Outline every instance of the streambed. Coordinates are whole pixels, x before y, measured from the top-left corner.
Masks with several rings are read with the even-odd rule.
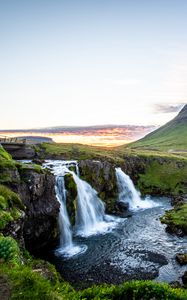
[[[153,200],[159,204],[159,206],[134,212],[131,217],[121,220],[110,232],[94,235],[87,237],[74,237],[74,243],[80,246],[87,245],[87,250],[83,253],[67,258],[60,256],[56,256],[54,252],[49,253],[44,257],[56,265],[63,278],[75,286],[80,287],[86,287],[98,283],[107,283],[118,284],[124,281],[134,279],[154,279],[160,281],[170,282],[178,280],[185,271],[185,267],[179,266],[175,260],[175,256],[177,252],[184,252],[187,248],[187,238],[182,238],[171,235],[165,232],[165,225],[160,223],[159,218],[166,210],[171,208],[169,199],[165,198],[154,198]]]

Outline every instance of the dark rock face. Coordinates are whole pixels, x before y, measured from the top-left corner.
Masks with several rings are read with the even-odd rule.
[[[182,265],[186,265],[187,263],[187,253],[182,253],[184,254],[180,253],[177,253],[176,255],[176,259],[179,264]]]
[[[81,178],[86,180],[87,182],[91,184],[93,188],[95,188],[98,193],[99,197],[105,202],[106,206],[106,211],[109,213],[115,213],[117,209],[116,205],[116,201],[118,193],[117,186],[115,171],[115,168],[113,164],[107,161],[85,160],[83,160],[79,162],[79,167]]]
[[[187,286],[187,272],[186,270],[182,277],[182,281],[185,286]]]
[[[53,175],[45,173],[40,175],[33,170],[27,170],[22,178],[18,187],[18,191],[24,204],[26,207],[24,223],[23,228],[23,235],[26,247],[31,253],[43,248],[52,246],[57,240],[59,232],[58,231],[58,222],[59,204],[56,198],[54,189],[55,185],[55,180]]]
[[[10,153],[13,159],[31,159],[35,157],[36,153],[33,146],[29,145],[24,145],[16,146],[9,144],[6,145],[4,145],[5,150],[9,153]]]
[[[183,196],[173,196],[171,200],[171,205],[177,207],[175,206],[179,206],[185,203],[185,200]]]

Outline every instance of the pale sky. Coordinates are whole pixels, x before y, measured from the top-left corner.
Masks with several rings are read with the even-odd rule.
[[[34,0],[30,1],[20,0],[0,0],[0,94],[1,108],[0,129],[34,128],[39,127],[68,125],[125,124],[145,125],[154,124],[161,125],[176,115],[182,104],[187,103],[187,0],[56,0]]]

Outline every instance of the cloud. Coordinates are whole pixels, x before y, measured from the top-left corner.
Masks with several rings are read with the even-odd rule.
[[[156,104],[154,107],[154,111],[157,113],[174,113],[180,111],[185,103],[181,103],[177,104]]]

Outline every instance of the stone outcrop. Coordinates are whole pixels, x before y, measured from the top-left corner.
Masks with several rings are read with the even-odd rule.
[[[12,221],[4,228],[3,233],[5,236],[10,235],[19,241],[20,246],[24,248],[25,247],[32,253],[34,253],[45,248],[53,247],[58,241],[59,233],[58,223],[59,203],[56,198],[55,189],[55,179],[54,175],[45,170],[42,170],[40,166],[32,165],[28,165],[17,163],[13,169],[8,169],[8,181],[4,183],[13,191],[17,193],[20,197],[23,205],[21,215],[19,218]]]
[[[23,235],[26,247],[31,253],[46,247],[51,247],[57,241],[59,232],[58,231],[58,222],[59,204],[56,198],[54,189],[55,185],[55,179],[53,175],[45,172],[42,175],[31,169],[29,169],[21,175],[21,180],[18,187],[18,191],[24,204],[26,208],[25,212],[25,216],[23,228]]]
[[[13,159],[33,159],[36,155],[36,153],[33,145],[23,144],[18,145],[10,144],[4,144],[4,149],[11,155]]]
[[[116,203],[117,195],[118,195],[116,178],[114,165],[111,163],[107,161],[85,160],[83,160],[79,162],[79,167],[81,178],[86,180],[86,181],[92,185],[92,187],[96,189],[100,198],[105,202],[106,206],[106,211],[109,213],[115,213],[118,209]]]

